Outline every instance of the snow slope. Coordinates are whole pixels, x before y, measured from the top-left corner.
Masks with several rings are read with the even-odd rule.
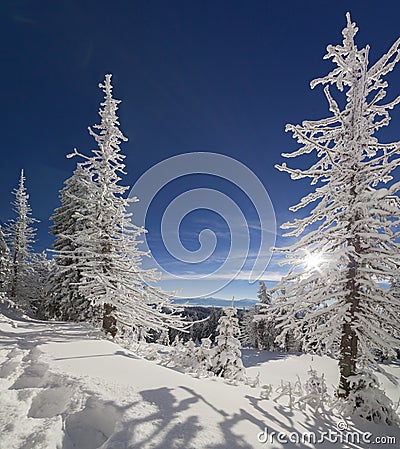
[[[324,415],[309,410],[303,411],[288,408],[285,399],[277,402],[260,398],[261,388],[229,385],[221,379],[198,379],[140,358],[110,341],[102,339],[100,335],[87,325],[55,322],[43,322],[0,315],[0,449],[143,449],[147,448],[168,449],[203,449],[298,448],[302,447],[323,448],[369,448],[370,444],[337,443],[326,441],[311,445],[288,441],[284,444],[258,442],[258,435],[265,429],[283,433],[337,430],[337,425],[343,425],[343,419],[328,412]],[[311,365],[319,371],[324,371],[329,385],[337,383],[336,362],[327,358],[270,353],[246,350],[243,357],[248,375],[254,377],[260,372],[261,383],[279,385],[281,379],[295,380],[298,373],[302,379]],[[390,435],[398,439],[396,444],[373,444],[373,447],[400,447],[400,430],[367,423],[347,421],[347,431],[372,432],[374,438]],[[385,380],[385,389],[396,402],[400,393],[398,387]],[[392,365],[384,368],[400,378],[400,367]]]

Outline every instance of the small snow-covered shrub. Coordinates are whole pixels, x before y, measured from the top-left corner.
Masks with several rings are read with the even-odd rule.
[[[323,373],[320,377],[317,372],[317,371],[310,367],[310,369],[308,372],[309,376],[305,383],[304,388],[304,394],[298,398],[297,403],[301,409],[303,407],[307,405],[311,406],[315,411],[321,410],[322,412],[326,410],[325,406],[327,406],[330,402],[330,396],[329,396],[324,376]]]
[[[351,391],[347,399],[339,402],[337,407],[342,414],[349,416],[357,416],[378,424],[395,425],[400,426],[400,419],[396,412],[392,402],[381,388],[377,378],[372,372],[364,371],[349,378],[351,386]]]
[[[281,380],[281,384],[275,390],[278,394],[274,399],[275,402],[283,398],[288,398],[288,406],[292,408],[295,406],[302,410],[308,405],[316,411],[324,412],[331,403],[331,396],[329,395],[325,380],[324,375],[318,375],[317,371],[311,368],[308,372],[308,377],[303,385],[299,377],[297,379],[294,383],[287,381]],[[272,387],[267,386],[263,386],[263,390],[261,393],[261,398],[269,399],[272,393]]]
[[[197,350],[196,346],[193,340],[190,340],[185,343],[184,348],[182,352],[180,362],[180,366],[187,372],[196,372],[198,367],[197,354],[196,355]]]
[[[166,365],[167,366],[176,366],[177,363],[179,359],[180,360],[182,352],[184,351],[184,346],[181,339],[177,336],[176,336],[170,348],[170,351],[166,354],[165,355],[162,360],[162,364]]]
[[[202,376],[206,376],[210,374],[211,370],[211,363],[210,352],[212,343],[210,338],[202,338],[200,346],[196,350],[196,354],[197,364],[196,373],[199,377]]]
[[[246,376],[244,376],[244,380],[245,384],[253,388],[261,386],[260,385],[260,372],[258,372],[256,376],[253,378]]]
[[[159,359],[160,357],[158,353],[157,346],[153,344],[149,343],[145,344],[143,344],[139,347],[141,347],[141,354],[145,359],[155,361]]]
[[[271,397],[273,390],[273,386],[270,384],[265,384],[261,386],[262,390],[260,395],[262,399],[267,399],[268,401]]]
[[[288,406],[291,408],[296,405],[298,398],[303,396],[303,388],[299,377],[293,385],[290,381],[285,381],[281,380],[281,384],[274,390],[279,394],[274,399],[275,402],[284,397],[288,397]]]
[[[169,334],[167,329],[163,329],[160,333],[160,334],[157,340],[158,343],[165,346],[169,346]]]
[[[196,347],[194,341],[190,340],[184,344],[177,336],[174,341],[168,354],[165,355],[162,362],[165,365],[177,368],[186,372],[197,372],[198,364],[196,354]]]

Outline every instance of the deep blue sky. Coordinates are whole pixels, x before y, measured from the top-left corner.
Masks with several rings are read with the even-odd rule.
[[[48,234],[48,219],[58,202],[58,191],[77,163],[64,157],[75,147],[87,153],[94,145],[85,128],[98,122],[98,105],[102,98],[97,85],[107,73],[112,73],[115,97],[123,100],[120,109],[121,128],[130,141],[124,145],[128,175],[124,184],[132,185],[149,168],[166,158],[186,152],[207,151],[228,155],[242,162],[260,178],[271,197],[279,224],[291,216],[287,209],[307,191],[306,183],[294,182],[272,167],[281,160],[280,153],[297,147],[290,135],[283,132],[285,124],[326,116],[328,112],[321,89],[309,90],[309,80],[325,74],[332,68],[331,63],[323,60],[327,44],[341,42],[341,31],[345,24],[345,13],[348,9],[359,26],[358,45],[371,44],[370,61],[374,61],[399,37],[399,1],[286,1],[282,2],[221,0],[207,1],[103,1],[43,1],[5,0],[0,3],[1,87],[1,146],[3,166],[0,182],[0,220],[5,221],[12,217],[9,202],[21,168],[25,168],[34,216],[40,219],[37,249],[51,246],[51,238]],[[187,223],[184,240],[188,248],[196,249],[197,235],[202,217],[223,228],[224,224],[217,216],[194,214]],[[257,287],[237,281],[221,295],[254,296]],[[391,128],[383,137],[398,139],[400,116],[396,111]],[[400,73],[398,68],[389,78],[395,94],[400,84]],[[216,181],[200,177],[192,184],[215,187]],[[273,279],[277,268],[272,264],[264,279]],[[147,223],[151,234],[157,240],[157,224]],[[225,190],[236,199],[241,195],[228,186]],[[169,188],[170,199],[167,203],[174,197],[174,187]],[[197,292],[194,281],[190,294]],[[183,190],[178,184],[175,193]]]

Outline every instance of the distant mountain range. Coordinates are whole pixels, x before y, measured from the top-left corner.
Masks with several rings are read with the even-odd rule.
[[[190,298],[192,299],[176,298],[172,299],[172,302],[178,305],[196,306],[209,307],[227,307],[231,306],[232,301],[230,300],[218,298],[208,297],[206,298]],[[247,299],[241,299],[233,301],[236,308],[248,308],[257,303],[259,300]]]

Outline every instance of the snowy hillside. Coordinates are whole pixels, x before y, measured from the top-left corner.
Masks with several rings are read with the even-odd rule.
[[[96,449],[195,448],[244,449],[268,447],[292,449],[302,447],[335,448],[368,448],[369,444],[341,444],[327,441],[314,445],[286,442],[269,444],[257,441],[265,427],[270,432],[282,432],[289,437],[294,432],[321,432],[336,431],[344,422],[341,418],[330,414],[315,413],[310,409],[303,411],[287,408],[285,399],[274,402],[274,393],[271,399],[261,399],[261,387],[229,385],[220,379],[198,379],[138,357],[110,341],[102,339],[99,334],[87,325],[11,318],[0,314],[0,449]],[[336,362],[327,358],[292,355],[245,350],[243,356],[248,375],[254,378],[259,372],[261,384],[272,384],[277,387],[282,379],[295,381],[298,373],[304,379],[310,365],[325,373],[328,385],[337,384],[337,371]],[[347,431],[372,432],[372,439],[388,435],[396,437],[398,444],[374,444],[374,447],[400,447],[400,429],[377,426],[367,422],[348,422]],[[399,388],[383,380],[387,393],[397,402],[399,394]],[[386,370],[400,377],[400,366],[387,366]]]

